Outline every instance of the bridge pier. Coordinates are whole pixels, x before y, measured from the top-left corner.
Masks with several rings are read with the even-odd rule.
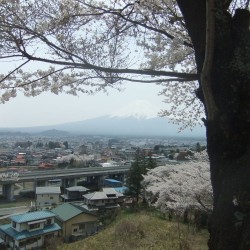
[[[7,184],[3,184],[2,187],[3,190],[2,194],[3,192],[3,197],[9,200],[9,201],[13,201],[15,200],[14,197],[14,183],[9,183]]]
[[[43,187],[48,186],[48,180],[38,180],[40,181],[36,181],[36,187]]]
[[[43,187],[48,186],[48,180],[44,180],[46,181],[38,181],[37,187],[38,186]]]
[[[65,188],[75,186],[77,185],[77,178],[66,178],[68,179],[64,178],[66,179],[62,179],[61,186]]]
[[[36,187],[43,187],[48,186],[48,180],[39,180],[35,179],[33,183],[33,191],[36,191]]]
[[[93,183],[94,181],[94,176],[87,176],[86,181],[87,179],[87,183]]]
[[[97,180],[98,188],[102,188],[104,186],[104,182],[105,176],[96,176]]]

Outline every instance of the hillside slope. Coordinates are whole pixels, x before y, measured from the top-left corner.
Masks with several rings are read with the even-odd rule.
[[[95,235],[81,241],[69,244],[64,244],[53,249],[68,250],[119,250],[164,250],[176,250],[180,249],[187,250],[206,250],[207,248],[208,233],[206,230],[195,232],[193,228],[186,225],[170,222],[165,219],[157,217],[152,213],[147,213],[143,212],[141,213],[125,214],[106,229]]]

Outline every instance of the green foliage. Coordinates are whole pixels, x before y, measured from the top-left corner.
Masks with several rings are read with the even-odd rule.
[[[49,141],[48,146],[50,149],[59,148],[61,147],[59,142],[57,142]]]
[[[43,147],[43,143],[41,142],[37,142],[36,147],[37,148],[42,148]]]
[[[76,164],[76,160],[73,158],[71,158],[69,164],[69,165],[74,167]]]
[[[117,217],[119,213],[120,212],[116,209],[112,209],[110,210],[106,210],[104,211],[99,215],[99,219],[103,226],[105,227],[109,225],[113,222],[114,222]]]
[[[32,144],[32,142],[28,141],[24,142],[16,142],[15,144],[15,148],[19,147],[23,148],[27,148],[31,146]]]
[[[152,169],[158,166],[157,165],[157,164],[155,160],[150,156],[147,158],[146,159],[146,169]]]
[[[137,203],[139,199],[139,196],[141,193],[143,189],[142,181],[143,179],[143,175],[145,175],[149,169],[153,169],[153,168],[157,167],[157,165],[153,158],[150,156],[145,157],[143,153],[138,151],[136,155],[135,160],[132,164],[127,176],[126,186],[128,187],[127,195],[132,195],[136,197]]]
[[[68,141],[64,141],[66,142],[63,142],[63,144],[65,147],[65,149],[68,149],[69,148]]]
[[[195,147],[195,151],[198,152],[204,151],[206,148],[206,146],[203,146],[199,144],[201,143],[197,142]]]
[[[196,145],[196,152],[201,152],[201,146],[199,142],[197,142]]]
[[[66,168],[69,164],[70,163],[64,162],[59,162],[57,165],[58,168]]]

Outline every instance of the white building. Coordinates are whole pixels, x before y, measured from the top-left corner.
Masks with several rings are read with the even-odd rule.
[[[120,204],[123,203],[124,197],[124,196],[122,193],[118,192],[113,188],[103,188],[103,191],[98,191],[96,192],[83,195],[84,200],[83,201],[89,210],[101,209],[116,208],[120,207]]]
[[[45,187],[36,187],[36,206],[50,206],[54,204],[59,204],[60,202],[60,196],[61,192],[60,187],[57,187],[47,186]]]

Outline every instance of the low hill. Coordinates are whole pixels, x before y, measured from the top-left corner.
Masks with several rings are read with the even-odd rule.
[[[46,130],[39,133],[37,133],[37,135],[46,136],[69,136],[70,134],[69,132],[61,130],[51,129],[50,130]]]

